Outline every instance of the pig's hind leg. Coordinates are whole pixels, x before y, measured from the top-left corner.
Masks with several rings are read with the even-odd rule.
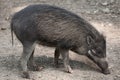
[[[28,69],[27,65],[30,57],[33,51],[34,51],[35,45],[33,42],[27,42],[29,41],[23,43],[23,52],[21,57],[21,61],[22,73],[22,77],[25,78],[30,78],[28,71]]]
[[[31,70],[32,69],[34,71],[39,71],[43,69],[43,67],[42,66],[38,66],[35,62],[34,57],[34,49],[29,59],[29,64],[28,64]]]

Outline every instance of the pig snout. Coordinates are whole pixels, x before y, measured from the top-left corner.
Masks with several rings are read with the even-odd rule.
[[[88,53],[88,55],[87,55],[89,59],[90,59],[98,65],[99,68],[100,66],[100,70],[101,69],[103,74],[110,74],[110,71],[108,67],[108,63],[106,59],[107,58],[100,58],[93,55],[92,54],[89,50]]]
[[[97,61],[97,65],[101,68],[103,74],[110,74],[110,71],[108,67],[108,63],[104,57],[103,59],[101,59]]]

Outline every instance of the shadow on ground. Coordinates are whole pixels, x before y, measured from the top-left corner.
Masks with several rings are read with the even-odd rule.
[[[0,66],[3,67],[4,67],[9,70],[13,70],[16,69],[21,70],[20,63],[20,59],[19,61],[20,57],[12,55],[13,56],[4,57],[0,57],[0,64],[1,62]],[[46,67],[44,69],[52,68],[56,70],[58,69],[54,66],[53,59],[53,57],[41,56],[39,57],[35,57],[35,63],[36,61],[37,65]],[[74,69],[77,69],[81,71],[99,71],[99,69],[95,68],[92,67],[92,66],[79,61],[71,60],[70,59],[70,64],[74,71]],[[63,63],[61,59],[59,60],[59,64],[60,62],[58,70],[62,70],[64,67],[63,68]]]

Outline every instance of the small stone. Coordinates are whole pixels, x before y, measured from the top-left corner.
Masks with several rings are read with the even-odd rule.
[[[114,48],[111,47],[110,49],[112,50]]]
[[[106,8],[101,10],[105,13],[109,13],[110,11],[110,9],[108,8]]]
[[[94,13],[95,14],[99,12],[99,10],[95,10]]]
[[[11,18],[7,17],[6,16],[5,20],[9,20]]]
[[[5,30],[7,29],[2,27],[1,30]]]
[[[104,6],[107,6],[108,4],[108,2],[100,3]]]
[[[111,22],[110,24],[109,22],[108,26],[112,26]]]

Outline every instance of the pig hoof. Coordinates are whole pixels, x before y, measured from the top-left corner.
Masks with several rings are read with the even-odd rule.
[[[105,75],[110,74],[110,70],[108,68],[107,70],[103,70],[102,73],[105,74]]]
[[[72,75],[73,71],[74,70],[70,70],[68,71],[67,72],[67,73],[71,73]]]
[[[69,65],[66,69],[66,72],[69,73],[73,73],[73,71]]]
[[[34,66],[33,69],[35,71],[40,71],[45,67],[41,66]]]
[[[30,76],[28,72],[23,72],[22,75],[23,79],[24,78],[30,79]]]

